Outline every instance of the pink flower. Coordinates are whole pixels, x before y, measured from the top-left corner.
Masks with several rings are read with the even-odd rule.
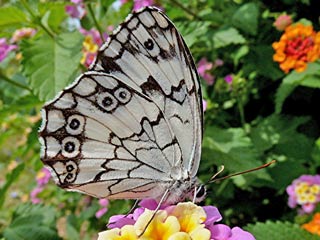
[[[206,206],[201,208],[205,211],[206,218],[203,227],[210,231],[211,235],[210,240],[255,240],[252,234],[243,230],[239,227],[235,227],[231,229],[229,226],[222,224],[217,224],[218,221],[222,220],[222,216],[217,208],[213,206]],[[112,216],[109,220],[108,227],[112,229],[117,229],[122,228],[126,226],[132,225],[136,225],[137,221],[145,214],[146,209],[150,210],[154,210],[157,206],[157,201],[150,199],[146,199],[148,200],[143,200],[138,204],[142,207],[136,209],[133,214],[126,215],[120,215]],[[166,211],[168,215],[169,215],[175,212],[175,210],[179,204],[178,205],[162,206],[159,211]],[[190,218],[190,216],[184,216],[182,211],[178,213],[181,218]],[[190,225],[187,226],[192,226],[192,219],[190,219]],[[164,218],[163,221],[167,221]],[[187,204],[192,204],[190,203],[184,203]],[[191,213],[187,211],[186,213]]]
[[[14,43],[19,41],[24,38],[29,38],[35,35],[37,31],[35,30],[37,29],[29,28],[23,28],[15,30],[11,39],[11,43],[12,42]]]
[[[95,214],[96,218],[98,218],[98,219],[102,217],[108,210],[107,208],[102,208],[98,210]]]
[[[91,28],[93,29],[87,30],[82,28],[79,30],[85,37],[85,39],[83,43],[83,48],[82,50],[83,54],[82,58],[80,62],[87,67],[91,65],[95,58],[98,50],[99,48],[103,43],[103,39],[101,39],[99,32],[95,29]],[[105,41],[108,37],[108,36],[105,32],[104,35]]]
[[[296,208],[299,204],[302,208],[298,210],[302,213],[311,213],[315,208],[318,202],[320,202],[320,175],[314,175],[316,176],[308,175],[303,175],[296,179],[294,180],[291,185],[288,186],[286,190],[289,196],[288,203],[288,204],[290,208]]]
[[[222,66],[224,64],[223,60],[220,59],[216,59],[213,65],[213,68],[216,68]]]
[[[228,76],[227,74],[224,78],[225,81],[229,84],[231,84],[233,80],[233,77],[230,73]]]
[[[82,0],[72,0],[70,1],[74,4],[72,5],[67,5],[65,8],[65,10],[69,16],[73,18],[82,19],[86,14],[85,8],[84,7],[84,3],[83,5]]]
[[[204,56],[198,63],[198,67],[197,69],[200,76],[205,80],[208,85],[212,85],[214,81],[215,77],[211,74],[210,73],[209,71],[213,69],[213,64],[212,62],[208,62],[206,58]]]
[[[17,46],[15,45],[8,45],[7,42],[6,38],[0,38],[0,62],[4,60],[11,51],[17,48]]]
[[[36,188],[31,191],[30,195],[31,201],[33,204],[37,204],[41,203],[41,199],[40,199],[36,196],[43,191],[43,188],[38,186]]]
[[[97,219],[98,218],[101,218],[108,210],[107,206],[109,205],[109,200],[107,199],[99,199],[99,204],[102,208],[97,211],[95,215]]]
[[[205,112],[207,108],[207,101],[203,99],[202,100],[203,112]]]
[[[288,26],[292,24],[292,20],[291,16],[284,14],[282,15],[281,15],[277,18],[273,24],[273,25],[277,30],[282,31]]]
[[[134,4],[133,9],[135,11],[139,10],[141,8],[148,6],[150,6],[154,4],[154,1],[152,0],[134,0]]]
[[[48,183],[51,177],[51,173],[50,172],[47,168],[43,167],[38,173],[37,172],[36,179],[38,186],[43,186]]]
[[[232,228],[232,230],[229,226],[222,224],[214,224],[209,227],[209,229],[211,233],[211,240],[255,240],[254,236],[250,233],[241,229],[242,228],[236,227]]]

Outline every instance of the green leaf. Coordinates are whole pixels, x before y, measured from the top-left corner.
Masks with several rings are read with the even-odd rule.
[[[32,109],[37,105],[42,103],[38,98],[31,94],[24,96],[21,97],[9,104],[7,104],[1,109],[0,114],[0,121],[11,114],[12,114],[23,111],[28,111]]]
[[[247,3],[240,7],[234,14],[232,18],[232,25],[243,31],[252,35],[257,35],[258,23],[259,9],[255,3]]]
[[[259,156],[253,147],[253,145],[250,138],[246,136],[244,130],[240,128],[221,129],[210,126],[205,131],[205,135],[203,143],[203,160],[200,168],[207,169],[214,164],[219,166],[224,165],[229,172],[233,173],[246,170],[260,166]],[[262,179],[268,181],[272,180],[265,170],[261,170],[252,173],[236,177],[232,179],[237,185],[242,187],[249,183],[258,179]]]
[[[39,11],[43,17],[42,22],[45,26],[49,26],[53,31],[57,32],[61,28],[61,24],[63,20],[67,17],[65,10],[66,3],[62,2],[46,2],[42,3],[39,3]]]
[[[269,78],[273,80],[278,80],[283,74],[279,69],[279,68],[272,60],[272,56],[274,52],[271,46],[262,44],[261,45],[251,46],[250,48],[250,52],[246,58],[245,59],[246,71],[249,72],[257,71],[259,74],[265,77]]]
[[[182,22],[177,22],[176,25],[179,30],[184,37],[184,39],[189,48],[195,43],[199,41],[199,38],[205,35],[208,31],[210,23],[209,22],[201,21],[194,21],[190,22],[186,22],[180,23]]]
[[[24,12],[20,10],[21,9],[11,6],[7,6],[9,7],[4,7],[0,8],[0,28],[12,26],[23,25],[25,25],[28,21],[27,17]]]
[[[6,194],[7,191],[12,184],[16,181],[17,181],[24,168],[24,164],[22,163],[20,164],[10,172],[6,174],[6,179],[4,184],[0,189],[0,209],[3,205],[5,200]]]
[[[8,240],[24,240],[43,239],[56,240],[60,239],[60,238],[55,227],[55,211],[53,208],[40,205],[23,204],[19,206],[15,211],[13,215],[13,219],[11,223],[4,231],[3,236]]]
[[[51,99],[68,84],[73,81],[79,70],[79,64],[82,53],[81,52],[83,36],[77,32],[73,33],[66,33],[59,35],[56,41],[48,36],[44,35],[37,39],[30,42],[26,41],[25,40],[21,46],[21,50],[23,54],[23,62],[22,60],[24,74],[28,77],[28,81],[34,93],[42,100],[47,100]]]
[[[303,135],[297,132],[297,127],[306,122],[310,118],[304,117],[299,117],[293,118],[277,115],[272,115],[266,118],[265,118],[257,125],[252,127],[250,134],[251,138],[256,149],[262,154],[266,151],[278,144],[290,141],[299,135]]]
[[[230,27],[231,28],[224,29],[219,31],[214,34],[213,39],[214,43],[214,47],[217,48],[225,47],[232,44],[244,44],[246,41],[244,37],[239,33],[237,29]]]
[[[314,235],[302,229],[299,225],[287,222],[279,222],[281,221],[274,222],[268,221],[265,223],[256,223],[255,225],[251,224],[247,227],[246,226],[246,230],[253,234],[256,239],[257,240],[268,240],[272,239],[281,240],[300,240],[304,239],[313,240],[320,240],[320,236]]]
[[[272,178],[277,180],[277,185],[271,185],[269,186],[279,190],[282,190],[291,183],[292,180],[307,171],[303,165],[312,159],[310,154],[313,148],[313,139],[309,138],[305,135],[298,132],[298,127],[307,122],[310,118],[306,117],[298,117],[292,118],[274,114],[264,119],[256,126],[252,127],[250,135],[255,148],[261,155],[270,160],[274,159],[278,160],[276,164],[269,168],[269,173],[271,174]],[[286,170],[290,164],[290,171]],[[286,174],[282,173],[286,172]]]
[[[300,85],[314,87],[318,88],[320,84],[319,82],[317,84],[317,79],[320,83],[320,77],[319,75],[320,69],[320,63],[316,62],[314,63],[310,63],[305,71],[300,73],[293,71],[286,76],[277,90],[275,101],[275,103],[276,113],[280,113],[282,109],[283,104],[285,100],[293,91],[296,87]]]
[[[315,142],[313,151],[312,152],[312,156],[313,158],[317,163],[318,166],[320,163],[320,138],[318,138]]]
[[[311,76],[306,76],[300,84],[302,86],[313,88],[320,88],[320,75],[313,75]]]

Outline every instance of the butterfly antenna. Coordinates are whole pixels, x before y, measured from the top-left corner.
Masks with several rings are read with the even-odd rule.
[[[217,172],[206,182],[205,183],[204,185],[206,185],[212,182],[219,174],[223,172],[225,167],[223,166],[225,165],[221,165],[221,167],[219,171]]]
[[[245,171],[239,172],[222,177],[218,178],[214,178],[218,175],[223,171],[224,167],[222,165],[222,169],[216,173],[216,174],[212,176],[206,184],[211,183],[222,180],[232,177],[248,173],[262,169],[266,168],[267,167],[276,162],[276,160],[272,160],[271,162],[267,163],[255,168],[250,169]]]

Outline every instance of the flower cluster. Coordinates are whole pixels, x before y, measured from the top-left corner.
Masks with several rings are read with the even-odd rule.
[[[314,175],[316,176],[308,175],[303,175],[299,177],[300,178],[294,180],[291,185],[288,186],[286,190],[289,196],[288,203],[289,207],[293,208],[299,205],[302,207],[302,213],[311,213],[315,208],[317,203],[320,202],[320,175]]]
[[[298,24],[291,25],[285,28],[285,32],[281,37],[279,42],[275,42],[271,45],[275,51],[273,58],[274,61],[279,63],[282,70],[287,74],[291,69],[295,69],[297,72],[301,72],[305,70],[308,62],[313,62],[320,57],[320,32],[315,32],[312,26],[306,26],[300,23],[296,23]]]
[[[0,38],[0,62],[4,60],[11,51],[17,48],[17,47],[18,46],[14,45],[7,44],[7,42],[6,38]]]
[[[101,207],[96,213],[95,215],[98,219],[102,217],[108,210],[109,200],[107,199],[99,199],[99,204]]]
[[[277,30],[281,31],[285,30],[285,28],[292,24],[292,20],[291,16],[284,14],[281,15],[277,18],[273,24],[273,25]]]
[[[154,5],[154,0],[134,0],[133,3],[133,10],[136,11],[142,8],[147,6],[151,6]],[[120,1],[120,5],[122,5],[128,2],[130,0],[118,0]]]
[[[72,0],[70,1],[74,4],[70,5],[67,5],[65,8],[66,13],[72,18],[81,19],[86,15],[86,11],[84,7],[84,4],[82,0]]]
[[[36,188],[33,189],[30,194],[31,200],[32,203],[35,204],[41,203],[41,199],[38,198],[38,194],[42,192],[44,188],[44,187],[49,181],[51,177],[50,171],[46,168],[44,167],[37,173],[36,178],[37,184]]]
[[[307,223],[302,225],[302,228],[310,232],[311,233],[315,234],[320,235],[320,213],[316,213],[313,217],[312,221],[311,221]]]
[[[96,56],[98,50],[101,45],[102,45],[103,41],[100,36],[99,32],[95,29],[86,30],[82,28],[79,30],[85,37],[85,39],[83,43],[83,50],[82,48],[83,55],[81,61],[80,61],[84,66],[89,67],[94,60]],[[104,38],[106,40],[108,36],[105,34]]]
[[[133,213],[127,216],[119,215],[111,217],[108,225],[111,230],[100,232],[98,240],[120,240],[124,239],[128,240],[147,239],[186,240],[190,239],[201,240],[230,240],[234,239],[243,240],[253,240],[255,239],[250,233],[243,230],[238,227],[231,228],[223,224],[216,224],[216,222],[220,221],[222,218],[217,208],[212,206],[201,207],[189,202],[168,206],[163,206],[155,213],[154,209],[157,207],[155,200],[147,199],[138,204],[142,207],[136,209]],[[153,219],[149,224],[149,220],[153,217]]]
[[[15,31],[12,36],[11,41],[11,42],[15,43],[25,38],[29,38],[35,35],[37,31],[35,30],[37,29],[29,28],[23,28],[19,29],[15,30]]]
[[[210,62],[204,57],[203,58],[202,57],[198,63],[198,65],[197,70],[200,76],[205,80],[208,85],[212,85],[214,83],[215,77],[209,72],[216,68],[223,65],[223,61],[220,59],[216,59],[214,63]]]

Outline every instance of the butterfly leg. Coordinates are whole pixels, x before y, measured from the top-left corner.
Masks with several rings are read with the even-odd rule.
[[[135,210],[137,206],[140,201],[139,199],[136,199],[132,207],[131,208],[124,217],[124,218],[128,217],[129,213],[130,214]],[[111,225],[112,225],[116,223],[117,222],[109,222],[107,225],[108,229],[110,224]]]
[[[168,195],[169,191],[169,189],[167,189],[160,200],[157,207],[156,208],[153,213],[151,217],[144,228],[143,228],[142,232],[138,234],[138,237],[141,237],[144,233],[151,222],[154,218],[156,214],[160,208],[163,202],[164,202]]]

